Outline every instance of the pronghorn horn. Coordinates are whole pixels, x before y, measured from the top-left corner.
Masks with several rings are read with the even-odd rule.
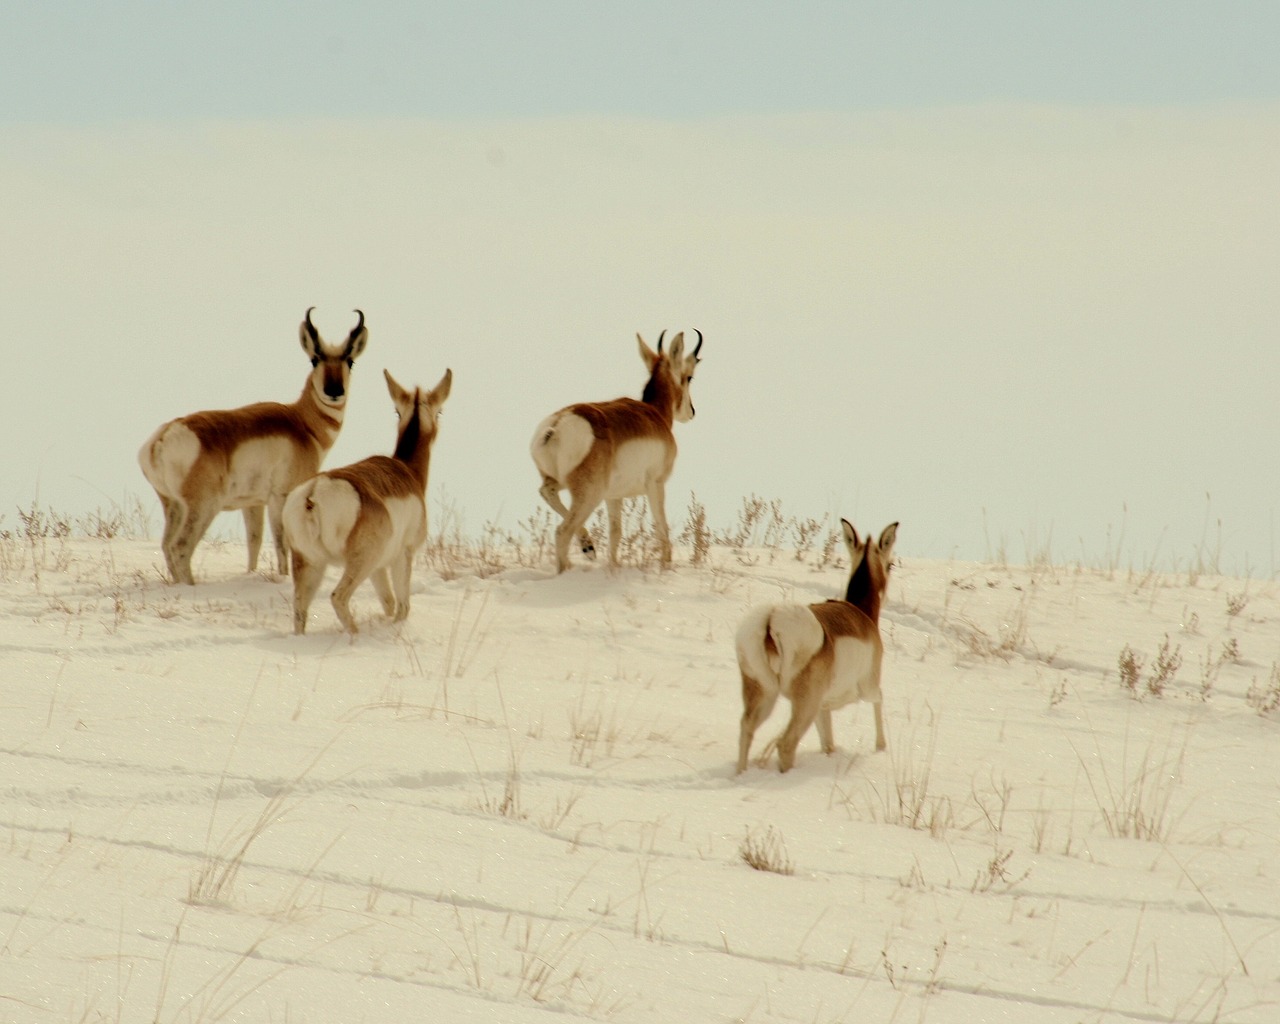
[[[317,332],[311,320],[311,315],[315,307],[313,306],[308,308],[305,315],[304,322],[309,334],[313,340],[318,340]]]
[[[358,315],[358,322],[349,334],[343,354],[344,358],[352,358],[351,354],[352,350],[364,327],[364,315],[361,310],[357,309],[353,311]]]
[[[698,341],[692,353],[692,357],[696,358],[703,342],[703,336],[701,331],[695,328],[695,332],[698,337]]]
[[[657,343],[656,350],[659,355],[662,354],[663,339],[665,335],[665,328],[660,334]]]

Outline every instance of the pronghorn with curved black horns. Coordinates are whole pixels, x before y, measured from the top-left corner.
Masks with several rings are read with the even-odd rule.
[[[449,369],[433,390],[405,390],[384,369],[384,374],[398,417],[397,441],[393,456],[373,456],[347,466],[322,473],[291,491],[285,503],[283,517],[291,552],[294,581],[294,633],[304,633],[309,608],[328,565],[341,564],[344,571],[330,598],[343,627],[351,634],[359,632],[349,607],[353,591],[369,577],[387,615],[397,622],[406,619],[409,609],[412,560],[426,539],[428,523],[425,499],[431,450],[437,434],[439,413],[451,390],[452,375]]]
[[[362,311],[355,310],[359,320],[340,347],[324,343],[311,320],[312,306],[300,326],[300,342],[312,365],[300,397],[292,404],[265,402],[228,410],[198,412],[166,422],[149,438],[138,453],[142,471],[161,499],[165,522],[162,546],[172,581],[194,584],[191,565],[194,550],[216,515],[223,510],[242,509],[245,523],[249,572],[256,568],[263,535],[263,511],[267,511],[275,544],[278,572],[288,572],[280,515],[288,492],[315,473],[337,438],[343,421],[351,370],[369,339]]]
[[[570,568],[569,544],[577,533],[584,553],[595,554],[584,524],[603,500],[608,508],[610,565],[616,565],[621,529],[622,498],[647,496],[664,566],[670,563],[671,551],[665,508],[665,484],[672,471],[677,452],[672,423],[691,421],[696,413],[689,393],[703,339],[700,330],[692,352],[685,354],[683,332],[676,335],[666,353],[663,349],[664,330],[654,351],[637,333],[640,355],[650,374],[640,400],[622,397],[608,402],[570,404],[540,422],[531,441],[531,455],[542,477],[541,496],[563,518],[556,531],[557,572]],[[572,502],[567,509],[558,492],[568,488]]]
[[[765,763],[776,744],[780,771],[785,772],[794,765],[797,744],[815,720],[824,753],[835,752],[831,712],[857,700],[873,704],[877,751],[885,749],[881,686],[882,643],[878,623],[880,607],[887,584],[898,523],[889,524],[877,539],[860,540],[850,522],[841,519],[842,531],[851,562],[851,574],[845,598],[807,605],[783,604],[756,607],[746,615],[736,635],[736,650],[742,681],[744,711],[741,720],[737,773],[745,771],[755,730],[770,714],[780,693],[791,701],[790,724],[763,751],[760,762]]]

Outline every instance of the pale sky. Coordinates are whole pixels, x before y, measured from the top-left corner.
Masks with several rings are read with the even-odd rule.
[[[591,0],[481,3],[383,2],[72,2],[55,4],[4,3],[4,60],[0,62],[0,115],[5,119],[86,123],[214,118],[381,117],[503,118],[578,115],[669,117],[877,109],[998,102],[1094,104],[1179,104],[1276,97],[1280,81],[1280,7],[1269,0],[1179,0],[1043,2],[803,2],[766,4],[672,0],[627,4]]]
[[[1219,553],[1222,569],[1270,577],[1280,568],[1275,542],[1280,219],[1280,4],[909,4],[5,4],[0,72],[0,320],[9,329],[11,394],[0,415],[11,448],[0,477],[0,530],[35,499],[72,514],[150,494],[133,458],[158,423],[184,412],[297,396],[307,367],[295,335],[306,306],[334,337],[364,308],[371,332],[332,467],[390,447],[392,417],[379,370],[429,385],[450,365],[456,377],[433,467],[431,502],[453,506],[472,528],[493,519],[511,528],[539,506],[527,442],[540,416],[567,402],[638,394],[643,380],[633,335],[700,326],[708,339],[667,507],[677,524],[694,490],[716,526],[729,526],[744,495],[778,498],[794,516],[846,515],[867,531],[901,518],[903,555],[1022,558],[1051,544],[1057,557],[1142,566]]]

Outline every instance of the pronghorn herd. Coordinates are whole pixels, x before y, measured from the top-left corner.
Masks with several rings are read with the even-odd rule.
[[[312,601],[329,565],[343,568],[330,600],[345,631],[359,632],[349,604],[356,587],[369,578],[388,617],[399,623],[408,616],[412,562],[428,536],[425,491],[441,410],[452,389],[450,369],[431,390],[403,387],[383,370],[399,423],[392,456],[375,455],[341,468],[319,471],[342,426],[352,370],[369,339],[362,312],[342,345],[326,344],[311,321],[312,306],[300,325],[300,342],[312,365],[301,395],[293,404],[263,402],[229,410],[198,412],[169,421],[156,430],[139,451],[141,469],[160,497],[164,515],[163,552],[172,582],[194,584],[191,564],[194,550],[219,511],[241,509],[245,521],[249,571],[256,569],[265,516],[270,522],[280,574],[292,572],[294,633],[304,634]],[[845,599],[808,605],[776,604],[749,610],[735,637],[743,700],[737,772],[746,770],[752,738],[783,694],[793,710],[787,728],[764,748],[763,764],[776,747],[781,772],[793,767],[799,741],[815,721],[824,753],[834,752],[831,711],[857,700],[873,704],[877,750],[885,749],[880,682],[883,648],[878,625],[898,524],[862,541],[851,524],[841,521],[851,572]],[[585,522],[602,501],[608,510],[610,564],[616,567],[623,498],[644,495],[648,500],[664,568],[672,561],[664,492],[678,453],[672,425],[695,417],[690,391],[703,339],[686,352],[683,332],[664,350],[665,330],[653,349],[637,334],[640,355],[649,375],[640,398],[571,404],[545,418],[535,430],[529,449],[541,479],[540,495],[562,518],[556,530],[556,572],[570,569],[569,547],[576,536],[584,554],[595,555]]]

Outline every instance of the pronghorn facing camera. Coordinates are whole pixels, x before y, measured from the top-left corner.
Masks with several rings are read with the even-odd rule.
[[[583,525],[603,500],[608,508],[610,565],[616,565],[621,529],[622,499],[644,494],[648,500],[664,566],[670,563],[671,551],[665,508],[665,484],[673,469],[677,451],[672,422],[687,422],[695,416],[690,390],[702,342],[701,331],[693,351],[685,355],[683,333],[677,334],[668,351],[663,352],[663,331],[653,351],[637,333],[640,354],[650,374],[641,399],[621,398],[605,402],[572,404],[547,417],[538,426],[531,442],[531,455],[542,477],[541,496],[563,518],[556,531],[557,572],[570,568],[569,544],[578,533],[584,554],[595,550]],[[566,509],[559,491],[569,489],[572,504]]]
[[[300,326],[301,345],[312,365],[300,398],[292,404],[265,402],[230,410],[198,412],[166,422],[148,440],[138,453],[142,471],[161,499],[165,521],[162,545],[170,576],[174,583],[194,584],[191,565],[194,550],[218,512],[242,509],[248,544],[248,569],[256,569],[263,533],[263,510],[267,509],[277,554],[277,570],[288,573],[280,511],[290,490],[316,473],[342,426],[352,365],[368,343],[363,312],[343,345],[331,347],[323,341],[311,321],[311,307]]]
[[[878,623],[880,607],[887,584],[898,523],[888,525],[877,540],[869,536],[862,542],[847,520],[841,520],[844,539],[851,561],[851,574],[845,598],[808,605],[782,604],[754,608],[746,615],[736,635],[736,650],[742,681],[744,711],[741,720],[737,773],[745,771],[755,730],[770,714],[780,693],[790,700],[792,712],[788,726],[763,752],[764,762],[776,744],[780,771],[785,772],[793,766],[798,743],[816,719],[823,752],[834,753],[831,711],[858,700],[873,704],[877,751],[885,749],[880,683],[883,648]]]
[[[451,390],[452,371],[448,370],[433,390],[403,389],[384,369],[384,374],[398,417],[397,441],[393,456],[374,456],[347,466],[322,473],[291,491],[285,503],[283,516],[287,539],[291,548],[294,583],[294,633],[304,633],[309,608],[328,565],[341,564],[344,570],[330,600],[344,628],[351,634],[359,632],[349,607],[352,592],[369,577],[387,615],[397,622],[408,617],[412,560],[428,535],[425,498],[431,450],[437,434],[439,413]]]

